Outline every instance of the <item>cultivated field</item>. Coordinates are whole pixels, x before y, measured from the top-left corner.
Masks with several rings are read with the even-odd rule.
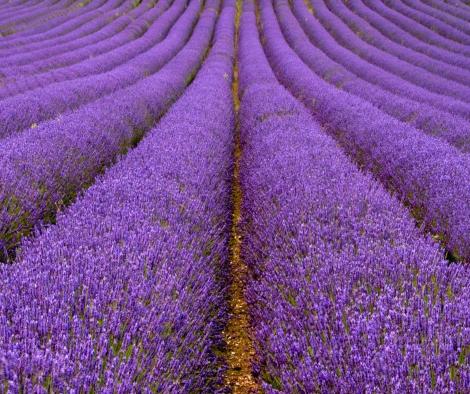
[[[0,393],[470,393],[470,3],[463,0],[47,0],[0,0]]]

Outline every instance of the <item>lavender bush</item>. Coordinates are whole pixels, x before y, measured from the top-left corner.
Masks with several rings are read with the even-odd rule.
[[[123,2],[120,6],[103,13],[101,16],[93,21],[94,31],[86,31],[82,37],[78,37],[62,44],[56,44],[49,42],[47,46],[34,50],[7,55],[3,59],[1,72],[5,75],[8,75],[10,70],[19,75],[24,72],[22,66],[27,65],[32,68],[35,67],[38,71],[50,69],[56,67],[62,67],[64,63],[61,61],[68,52],[81,49],[87,51],[88,56],[94,56],[102,52],[94,48],[99,47],[103,53],[104,52],[118,46],[120,42],[113,37],[114,36],[121,33],[133,20],[141,15],[148,10],[146,7],[141,7],[133,8],[131,3]]]
[[[425,69],[435,74],[464,84],[470,86],[470,72],[459,67],[450,65],[444,61],[436,60],[412,49],[407,46],[399,44],[384,35],[378,30],[371,26],[368,22],[361,18],[349,9],[344,3],[329,0],[325,2],[329,9],[339,17],[360,38],[364,41],[405,61]]]
[[[108,52],[74,64],[75,57],[72,53],[68,58],[73,64],[59,69],[54,69],[47,72],[35,74],[35,66],[32,71],[34,75],[25,75],[18,78],[5,78],[5,86],[0,89],[0,98],[8,97],[41,87],[44,87],[54,83],[76,79],[81,77],[104,73],[124,63],[148,50],[163,39],[184,8],[184,0],[176,1],[172,7],[162,14],[167,7],[169,2],[168,0],[164,0],[159,3],[161,7],[156,6],[145,16],[137,21],[136,37],[130,31],[128,37],[129,41],[128,43]],[[136,38],[133,42],[132,37]],[[155,23],[158,19],[159,23]]]
[[[74,109],[91,101],[129,86],[155,73],[177,54],[192,33],[201,5],[197,2],[192,2],[179,19],[178,17],[184,8],[185,0],[175,1],[173,7],[159,19],[155,29],[150,29],[144,40],[147,47],[154,43],[154,46],[130,59],[122,65],[108,72],[51,84],[38,89],[8,98],[0,102],[0,139],[14,134],[42,121],[53,118],[57,115]],[[126,47],[114,57],[110,54],[102,56],[108,64],[128,57],[132,52]],[[77,68],[81,67],[81,71],[87,71],[83,64],[78,64]],[[139,43],[135,43],[134,50],[140,50]],[[100,65],[98,60],[96,65],[99,70]],[[170,27],[170,32],[164,37]],[[88,71],[94,70],[91,66]]]
[[[289,44],[303,61],[319,76],[336,87],[351,93],[371,102],[388,114],[417,128],[429,134],[443,139],[465,152],[470,152],[470,123],[466,119],[430,106],[387,91],[358,77],[347,69],[362,69],[364,74],[369,74],[371,70],[362,60],[358,62],[356,58],[346,51],[339,50],[337,45],[320,25],[313,22],[302,12],[302,8],[298,9],[305,30],[313,34],[315,46],[309,43],[309,39],[297,22],[290,9],[288,2],[284,0],[275,0],[275,7],[278,19],[284,35]],[[377,79],[386,78],[386,74],[379,71]],[[336,57],[344,64],[339,64],[330,59]],[[449,111],[454,109],[452,105],[448,105]],[[467,109],[465,113],[470,114]],[[331,58],[326,55],[330,54]]]
[[[230,213],[230,194],[233,115],[231,87],[234,23],[234,7],[228,1],[221,11],[212,48],[205,64],[191,86],[134,151],[110,170],[78,201],[58,219],[58,224],[24,245],[17,265],[1,267],[0,277],[0,383],[11,391],[28,391],[162,392],[169,393],[216,392],[222,376],[223,366],[217,356],[225,314],[226,270]]]
[[[468,156],[460,153],[457,149],[438,139],[425,135],[414,128],[389,116],[364,100],[335,88],[313,74],[287,44],[280,30],[271,2],[263,0],[261,9],[263,33],[265,40],[265,49],[272,66],[281,82],[286,86],[311,109],[317,118],[354,158],[361,166],[371,171],[387,185],[391,191],[396,192],[412,209],[417,219],[439,238],[454,255],[457,259],[468,260],[470,256],[470,180],[467,175],[470,171],[470,161]]]
[[[241,28],[240,71],[243,82],[240,119],[244,143],[241,176],[244,193],[244,256],[253,271],[248,293],[260,358],[259,373],[266,393],[323,392],[347,393],[362,392],[466,392],[470,387],[470,372],[467,348],[470,342],[469,317],[465,307],[469,301],[468,270],[461,266],[448,266],[436,244],[421,236],[408,212],[375,181],[352,165],[332,139],[325,135],[304,108],[277,83],[264,56],[257,37],[253,10],[245,5]],[[271,31],[266,16],[260,16],[268,42]]]
[[[402,29],[386,18],[370,9],[360,0],[350,0],[346,5],[355,13],[362,18],[387,37],[401,45],[406,44],[409,48],[433,58],[444,62],[465,68],[470,70],[470,59],[459,53],[453,52],[427,43],[422,41],[412,34]]]
[[[7,249],[15,246],[24,234],[29,233],[31,229],[43,219],[52,220],[54,212],[70,202],[79,191],[91,183],[96,175],[113,162],[118,155],[126,152],[129,147],[136,144],[142,136],[153,124],[155,119],[162,115],[170,104],[182,93],[187,84],[191,81],[201,62],[210,40],[216,17],[214,10],[218,4],[216,0],[207,3],[190,40],[181,52],[156,74],[144,79],[136,84],[107,96],[58,119],[43,123],[38,127],[4,140],[0,145],[0,239]]]
[[[323,1],[315,2],[315,16],[329,31],[336,41],[338,47],[344,46],[369,63],[375,65],[408,82],[409,90],[417,90],[416,85],[435,93],[441,95],[441,100],[448,100],[442,96],[444,94],[465,102],[469,102],[468,93],[468,86],[463,85],[417,67],[369,44],[360,39],[335,15],[328,10]],[[384,75],[382,79],[387,80],[390,78]]]

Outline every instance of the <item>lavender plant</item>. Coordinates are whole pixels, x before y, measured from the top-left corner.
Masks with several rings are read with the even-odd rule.
[[[470,181],[467,175],[470,171],[470,162],[468,156],[460,153],[457,149],[438,139],[424,134],[412,127],[391,117],[364,100],[333,87],[312,73],[287,44],[280,30],[271,2],[263,0],[261,9],[263,33],[265,40],[265,50],[278,79],[309,107],[317,118],[359,164],[373,173],[404,201],[412,209],[415,216],[429,230],[460,260],[468,260],[470,256],[470,195]]]
[[[46,122],[35,128],[2,141],[0,148],[0,238],[7,248],[14,247],[22,237],[43,220],[53,221],[54,213],[64,205],[69,204],[80,190],[90,184],[103,169],[112,164],[119,154],[126,153],[127,149],[137,143],[154,122],[181,93],[194,76],[200,65],[210,40],[216,17],[214,10],[219,2],[214,0],[207,3],[190,40],[180,52],[156,74],[144,79],[136,84],[107,96],[56,120]]]
[[[227,1],[220,14],[212,47],[203,68],[181,98],[133,151],[110,170],[58,219],[58,223],[33,240],[25,243],[17,264],[0,268],[0,383],[10,391],[28,391],[163,392],[168,393],[217,392],[224,367],[217,352],[225,319],[226,271],[230,217],[230,194],[233,115],[231,90],[234,23],[234,6]],[[201,18],[217,13],[217,3],[213,2]]]
[[[303,106],[292,97],[274,78],[257,37],[254,10],[245,3],[240,44],[240,76],[243,81],[240,120],[244,145],[240,171],[244,193],[243,214],[244,258],[251,268],[248,294],[260,360],[258,371],[266,393],[323,392],[347,393],[358,392],[466,392],[470,387],[470,362],[467,349],[470,343],[469,318],[466,307],[469,301],[468,268],[457,265],[449,266],[435,243],[420,234],[407,210],[375,180],[355,167],[331,138],[325,135]],[[260,18],[267,43],[270,32],[266,0]]]

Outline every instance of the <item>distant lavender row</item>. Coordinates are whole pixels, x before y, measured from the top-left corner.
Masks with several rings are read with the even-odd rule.
[[[419,86],[438,95],[444,100],[443,94],[460,100],[467,103],[470,101],[468,93],[469,87],[429,72],[426,70],[415,66],[369,44],[357,37],[338,17],[328,10],[322,0],[315,3],[315,16],[328,30],[337,42],[336,46],[342,46],[348,49],[367,62],[375,65],[408,82],[408,84],[400,83],[405,87],[409,87],[410,90]],[[382,79],[386,79],[385,75]]]
[[[243,81],[240,120],[244,146],[240,172],[244,192],[243,219],[244,258],[253,273],[247,291],[260,359],[259,372],[266,393],[296,393],[448,392],[470,390],[470,370],[467,350],[470,339],[468,307],[470,300],[469,272],[462,266],[448,267],[435,243],[421,236],[408,212],[375,181],[352,165],[333,140],[324,134],[302,105],[277,83],[270,70],[256,35],[255,17],[246,2],[242,18],[240,52],[240,76]],[[261,16],[262,25],[267,29],[265,16]]]
[[[400,45],[387,37],[364,20],[352,12],[344,3],[335,1],[328,0],[325,2],[331,11],[341,18],[342,22],[348,25],[351,30],[362,40],[409,63],[427,70],[435,74],[460,83],[470,86],[470,71],[459,67],[453,66],[443,61],[436,60],[412,49],[404,45]]]
[[[470,104],[445,95],[437,92],[432,92],[403,79],[399,76],[393,74],[374,64],[370,63],[356,54],[343,47],[333,40],[325,30],[308,11],[302,0],[293,0],[293,9],[306,33],[318,47],[330,57],[337,62],[344,65],[348,69],[361,78],[369,82],[400,96],[403,96],[416,101],[426,103],[435,107],[470,119]]]
[[[56,21],[52,21],[45,23],[40,27],[21,33],[14,34],[13,36],[8,36],[0,40],[0,51],[24,45],[26,50],[31,44],[37,46],[40,40],[52,39],[57,40],[60,35],[64,41],[64,42],[68,40],[70,35],[77,34],[73,31],[78,28],[98,15],[95,11],[100,11],[99,7],[103,6],[106,8],[120,2],[116,1],[108,2],[104,0],[99,0],[92,2],[83,7],[72,16],[74,17],[69,17],[62,23],[57,26]]]
[[[0,146],[0,240],[3,244],[3,255],[16,246],[23,236],[42,220],[53,220],[55,212],[74,198],[75,194],[92,182],[96,175],[112,163],[120,153],[125,153],[128,147],[136,144],[154,122],[183,91],[199,67],[210,40],[216,17],[213,7],[214,2],[207,2],[192,36],[186,46],[156,74],[142,80],[134,85],[102,98],[56,120],[44,123],[19,135],[3,140]]]
[[[470,260],[470,166],[470,158],[444,142],[426,135],[412,127],[389,116],[366,101],[333,87],[311,72],[287,44],[280,30],[271,3],[263,0],[263,23],[266,52],[273,68],[281,82],[309,107],[321,123],[328,127],[329,132],[339,140],[351,156],[367,169],[371,171],[393,191],[397,193],[411,208],[418,219],[424,223],[429,230],[438,235],[441,240],[458,259]]]
[[[109,72],[52,84],[40,89],[35,90],[0,101],[0,139],[10,136],[23,130],[62,113],[67,112],[96,99],[124,88],[156,72],[175,56],[189,38],[196,22],[200,8],[200,2],[192,2],[179,19],[175,21],[185,7],[186,0],[176,0],[170,10],[165,13],[148,33],[151,37],[146,37],[145,44],[150,45],[152,40],[156,45],[132,59],[131,55],[129,61]],[[165,39],[162,39],[171,26],[171,30]],[[165,0],[160,3],[165,8]],[[124,55],[129,55],[129,51],[125,51]]]
[[[3,34],[7,34],[14,33],[18,31],[22,31],[31,27],[31,25],[36,25],[51,19],[55,15],[62,15],[67,13],[72,9],[77,7],[73,6],[74,0],[61,0],[52,5],[44,6],[40,7],[36,10],[32,11],[27,11],[21,15],[15,15],[13,17],[3,21],[2,25],[0,25],[0,32]]]
[[[90,59],[55,70],[39,74],[21,77],[16,80],[10,81],[6,80],[6,85],[0,89],[0,98],[4,98],[20,94],[41,87],[49,87],[54,83],[66,81],[73,83],[78,82],[77,78],[91,76],[104,73],[113,69],[144,53],[160,42],[164,38],[171,26],[177,19],[186,3],[186,0],[179,0],[174,2],[173,6],[162,15],[162,13],[168,6],[169,0],[161,0],[157,6],[150,11],[148,15],[138,21],[138,27],[143,35],[109,52],[102,54]],[[152,23],[149,28],[146,22]],[[73,52],[70,57],[74,58]],[[159,23],[154,23],[157,19]]]
[[[88,63],[97,57],[127,44],[131,41],[140,38],[152,25],[156,19],[168,5],[169,1],[161,0],[158,5],[153,8],[147,8],[145,5],[134,9],[127,15],[122,16],[97,33],[91,34],[86,36],[81,39],[74,40],[70,45],[76,49],[72,50],[67,49],[62,53],[56,51],[69,45],[70,44],[61,44],[51,49],[37,50],[23,56],[23,61],[30,57],[34,60],[38,51],[43,55],[50,52],[51,57],[48,57],[31,61],[26,64],[15,66],[7,66],[0,68],[0,72],[10,81],[14,81],[29,74],[44,73],[59,67],[63,68],[80,62],[84,62]],[[101,40],[94,40],[95,36],[101,37]],[[102,37],[111,34],[112,36],[106,39]],[[55,73],[62,72],[65,70],[59,70]],[[55,51],[57,55],[52,55]],[[90,40],[89,44],[85,43]]]
[[[393,23],[379,14],[370,9],[363,4],[362,0],[350,0],[346,5],[355,13],[387,37],[392,40],[401,45],[409,48],[433,58],[452,65],[470,69],[470,59],[461,54],[449,51],[442,48],[431,45],[420,40],[411,34],[401,29]]]
[[[433,32],[447,39],[462,45],[470,45],[470,36],[446,23],[445,23],[434,17],[429,15],[421,10],[418,10],[406,4],[409,2],[405,0],[386,0],[385,4],[400,13]]]
[[[434,6],[430,6],[426,4],[421,1],[411,0],[404,0],[404,3],[413,8],[424,13],[429,15],[434,18],[438,19],[444,26],[449,25],[463,33],[470,35],[470,27],[468,22],[447,13],[442,11],[439,7]]]
[[[41,389],[63,392],[95,391],[185,393],[214,393],[222,377],[223,365],[216,355],[226,314],[226,277],[230,220],[230,195],[233,113],[230,87],[232,70],[234,9],[228,3],[220,15],[213,47],[205,64],[193,84],[156,127],[127,157],[116,165],[79,200],[58,219],[58,224],[24,245],[18,264],[0,267],[0,385],[16,392],[22,386],[26,393]]]
[[[422,0],[422,2],[431,6],[435,9],[440,9],[446,13],[458,18],[459,19],[464,19],[470,22],[470,9],[465,9],[464,7],[460,7],[456,4],[456,0],[454,3],[446,2],[442,2],[439,0]]]
[[[138,18],[148,8],[140,7],[135,8],[124,2],[121,6],[114,10],[109,11],[93,21],[94,26],[96,30],[91,33],[65,43],[57,45],[50,43],[45,47],[35,50],[31,50],[7,56],[3,59],[0,71],[2,74],[7,75],[6,69],[23,65],[29,65],[37,63],[41,64],[42,68],[50,68],[57,64],[61,64],[54,58],[67,52],[86,48],[90,46],[97,45],[104,40],[109,41],[115,35],[121,32],[131,23],[134,18]],[[101,53],[89,51],[89,56]],[[22,72],[15,71],[18,76]],[[48,59],[44,65],[44,58]]]
[[[407,32],[411,34],[423,42],[467,57],[470,56],[470,49],[467,45],[463,45],[449,39],[443,37],[431,30],[402,14],[386,6],[382,1],[370,0],[360,0],[363,2],[372,10],[376,12],[395,24]]]
[[[0,49],[0,53],[5,54],[5,56],[9,56],[20,55],[27,51],[42,49],[49,46],[67,43],[74,39],[80,38],[95,33],[100,27],[99,21],[104,22],[104,16],[108,13],[113,11],[118,12],[118,7],[123,7],[130,0],[112,0],[106,2],[95,10],[91,10],[82,16],[74,14],[66,16],[63,24],[66,25],[73,24],[74,20],[79,19],[83,21],[81,25],[76,25],[74,30],[68,34],[62,35],[58,34],[52,37],[44,39],[40,41],[31,40],[32,42],[19,46],[10,45],[4,49]],[[62,25],[57,23],[53,25],[57,29]],[[36,37],[37,33],[31,33],[31,38]],[[14,37],[21,38],[19,34]]]
[[[28,7],[22,10],[16,12],[12,12],[4,16],[0,22],[0,26],[2,27],[13,24],[19,24],[26,21],[31,20],[35,18],[40,17],[44,14],[47,14],[48,10],[52,11],[60,9],[61,10],[65,7],[71,3],[71,0],[53,0],[51,1],[45,1],[39,4],[35,7]]]
[[[319,76],[329,83],[340,89],[347,91],[375,104],[380,109],[394,117],[424,131],[429,134],[443,139],[465,152],[470,152],[470,123],[465,119],[452,114],[389,92],[359,78],[347,69],[362,69],[368,74],[369,68],[360,62],[352,66],[355,60],[355,56],[349,56],[347,51],[338,50],[338,46],[321,26],[307,13],[306,9],[300,7],[296,9],[304,29],[313,35],[315,46],[310,43],[308,38],[293,15],[287,0],[274,0],[278,20],[287,41],[301,59]],[[341,59],[344,65],[335,62],[323,53],[322,49],[333,58]],[[470,105],[467,114],[470,119]]]

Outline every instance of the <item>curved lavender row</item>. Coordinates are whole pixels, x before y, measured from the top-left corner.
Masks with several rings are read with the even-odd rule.
[[[370,9],[363,4],[361,0],[350,0],[346,4],[353,12],[390,39],[401,45],[402,45],[440,61],[470,70],[470,59],[460,54],[423,42],[411,34],[401,29],[386,18]]]
[[[42,89],[38,89],[0,101],[0,139],[22,131],[47,119],[51,119],[59,114],[73,110],[80,106],[129,86],[155,73],[176,55],[189,38],[196,22],[200,8],[199,2],[192,2],[183,13],[186,0],[176,0],[169,12],[162,16],[156,27],[153,38],[156,42],[154,46],[143,53],[133,58],[121,66],[109,72],[59,83],[51,84]],[[171,26],[171,30],[164,39],[164,35]],[[183,15],[176,20],[182,11]]]
[[[141,36],[148,28],[148,22],[152,13],[150,8],[144,6],[136,8],[124,6],[119,14],[113,12],[114,15],[104,21],[97,21],[97,25],[103,24],[106,26],[94,33],[78,39],[66,44],[62,44],[52,47],[29,52],[22,55],[6,58],[4,63],[0,69],[0,72],[7,77],[17,76],[21,77],[27,74],[40,73],[47,72],[55,68],[61,68],[84,61],[110,51],[129,42]]]
[[[82,49],[83,50],[93,45],[97,45],[102,44],[103,40],[108,41],[114,38],[113,36],[122,32],[134,19],[139,17],[145,11],[144,7],[133,7],[130,3],[123,2],[118,8],[109,11],[93,21],[95,31],[62,44],[55,45],[51,44],[36,50],[28,50],[27,52],[11,54],[4,57],[0,71],[4,74],[8,74],[5,70],[24,65],[35,66],[38,62],[44,68],[50,67],[58,62],[56,60],[57,55],[65,57],[68,52]],[[96,52],[90,51],[90,56]],[[21,74],[17,70],[15,74]],[[44,58],[47,58],[45,62]]]
[[[100,10],[109,8],[116,1],[99,0],[80,8],[71,15],[64,15],[63,17],[54,19],[35,27],[18,32],[11,36],[6,37],[0,41],[0,51],[17,51],[19,46],[29,46],[42,40],[51,39],[59,40],[61,35],[70,34],[75,29],[80,28],[83,24],[88,22],[97,16]]]
[[[333,60],[346,68],[362,79],[396,95],[405,97],[415,101],[428,104],[445,111],[462,116],[466,118],[470,118],[469,103],[465,103],[453,98],[441,94],[437,94],[404,80],[398,76],[364,60],[355,53],[343,47],[336,42],[325,29],[308,11],[302,0],[293,0],[293,9],[304,30],[314,44],[318,47]],[[316,3],[316,10],[320,9],[320,3]]]
[[[470,22],[470,10],[460,7],[454,3],[454,4],[447,2],[443,2],[432,0],[422,0],[422,2],[434,8],[434,9],[438,9],[459,19],[464,19],[468,22]]]
[[[414,7],[410,6],[406,0],[401,1],[391,0],[386,0],[385,3],[390,8],[395,10],[419,24],[446,39],[451,40],[461,45],[470,45],[470,37],[466,34],[450,25],[441,21],[425,12],[418,10]]]
[[[344,66],[333,61],[319,49],[324,45],[330,45],[327,32],[317,35],[318,47],[311,44],[292,12],[290,8],[288,0],[275,0],[275,9],[283,33],[288,43],[302,60],[306,64],[320,77],[332,85],[360,97],[366,101],[371,102],[383,111],[396,118],[424,131],[429,134],[443,139],[465,152],[470,152],[470,123],[462,118],[421,103],[388,92],[359,78]],[[349,69],[354,60],[346,59],[345,64]],[[311,27],[315,25],[305,18],[302,22]]]
[[[73,5],[74,0],[61,0],[51,5],[42,7],[36,11],[28,12],[22,15],[11,18],[4,22],[4,24],[0,26],[0,32],[3,34],[9,34],[23,31],[29,29],[31,23],[36,24],[41,24],[51,19],[54,19],[55,15],[67,14],[74,9],[78,9],[78,7]]]
[[[470,166],[470,158],[445,142],[426,135],[412,127],[389,116],[371,104],[355,96],[336,89],[312,73],[287,44],[280,30],[270,1],[263,1],[263,22],[266,52],[278,79],[301,100],[341,143],[351,156],[367,169],[371,171],[392,190],[397,192],[400,197],[409,204],[417,218],[425,224],[427,229],[438,235],[440,239],[457,258],[470,261]]]
[[[375,28],[371,27],[369,23],[352,12],[344,3],[335,1],[328,0],[326,3],[331,12],[335,13],[354,33],[364,41],[407,62],[443,77],[470,86],[470,71],[434,59],[421,53],[409,48],[404,45],[400,45],[385,36]]]
[[[44,0],[28,1],[25,0],[21,5],[21,2],[16,2],[5,0],[1,6],[0,15],[0,23],[8,18],[12,14],[18,15],[26,10],[37,9],[40,5],[40,3]]]
[[[264,83],[265,74],[271,73],[256,36],[254,13],[245,10],[241,24],[250,24],[251,30],[244,36],[246,53],[240,59],[240,73],[250,73],[250,84],[245,87],[241,102],[241,131],[244,144],[240,173],[244,196],[243,211],[243,257],[253,272],[247,290],[257,342],[257,351],[261,358],[259,373],[266,393],[304,393],[447,392],[470,389],[470,372],[467,349],[470,339],[470,319],[466,309],[470,301],[469,272],[462,266],[448,267],[435,244],[420,235],[407,211],[376,182],[352,165],[336,144],[323,133],[302,105],[276,83]]]
[[[439,20],[440,22],[451,26],[456,29],[465,34],[470,35],[470,28],[467,21],[462,20],[461,18],[457,18],[441,10],[437,7],[433,7],[426,4],[421,1],[409,0],[404,0],[404,3],[408,6],[413,8],[421,12]]]
[[[103,23],[105,15],[116,10],[126,4],[126,0],[113,0],[111,1],[98,1],[97,4],[103,3],[97,9],[91,10],[84,15],[76,15],[68,18],[63,24],[65,30],[72,30],[61,34],[57,34],[51,37],[45,34],[39,33],[31,35],[31,40],[24,44],[12,45],[8,45],[4,48],[0,49],[0,54],[4,56],[17,56],[23,54],[28,51],[32,51],[49,47],[55,45],[66,44],[76,39],[80,39],[88,35],[91,35],[97,31]],[[58,31],[60,26],[58,26],[52,30]],[[73,27],[73,29],[67,29],[66,26]],[[82,22],[77,26],[77,20]]]
[[[361,0],[368,8],[382,16],[400,28],[409,33],[423,42],[461,55],[470,56],[470,50],[467,45],[463,45],[449,39],[443,37],[406,16],[384,5],[381,1],[371,0]]]
[[[222,376],[221,362],[212,354],[219,345],[226,314],[226,271],[230,223],[230,192],[233,115],[230,85],[232,68],[234,11],[232,7],[225,7],[219,19],[213,50],[194,82],[158,125],[127,157],[112,168],[77,202],[58,218],[58,224],[48,229],[36,239],[25,243],[18,265],[0,267],[0,316],[9,316],[15,323],[0,320],[0,384],[9,381],[11,391],[17,391],[21,377],[26,390],[30,392],[48,382],[58,392],[88,390],[121,392],[214,393]],[[43,337],[51,333],[50,341],[43,346]],[[28,298],[32,292],[36,294],[33,303]],[[39,376],[35,384],[33,379],[35,374]]]
[[[417,86],[421,87],[435,93],[449,96],[465,102],[469,102],[469,87],[442,77],[415,66],[369,44],[359,38],[336,15],[329,11],[322,0],[315,3],[315,17],[330,33],[337,43],[336,46],[340,45],[346,48],[364,60],[409,82],[411,89]]]
[[[134,145],[153,124],[154,120],[163,114],[168,106],[180,95],[199,67],[210,40],[216,17],[210,2],[208,2],[189,41],[181,51],[155,75],[148,77],[129,87],[102,98],[56,120],[43,123],[36,128],[3,140],[0,146],[0,240],[3,244],[3,250],[10,250],[43,219],[50,221],[63,203],[67,204],[77,192],[91,183],[97,174],[114,161],[118,155],[124,153],[130,146]]]
[[[51,1],[46,1],[41,4],[37,6],[31,7],[27,7],[22,10],[16,12],[12,12],[8,15],[4,15],[1,22],[1,27],[5,26],[5,25],[13,23],[18,20],[21,22],[21,18],[27,18],[36,13],[40,14],[46,12],[49,10],[53,10],[58,8],[63,10],[63,3],[68,3],[68,0],[49,0]]]
[[[152,9],[148,19],[140,21],[139,28],[144,30],[145,34],[134,40],[120,47],[91,59],[70,66],[44,73],[24,77],[20,78],[15,82],[10,81],[0,89],[0,98],[4,98],[17,95],[24,92],[43,87],[51,91],[52,85],[61,82],[65,82],[66,87],[68,82],[75,86],[79,78],[84,77],[91,77],[95,76],[99,78],[99,74],[111,71],[121,65],[149,50],[163,39],[172,25],[177,19],[181,13],[184,6],[185,0],[179,0],[175,2],[173,6],[162,15],[161,14],[168,5],[169,0],[160,0],[159,5]],[[158,19],[158,23],[154,23],[147,29],[146,21]],[[94,92],[87,92],[87,94],[93,96]]]
[[[97,16],[96,12],[99,12],[100,7],[105,7],[114,3],[104,0],[100,0],[95,2],[90,3],[83,7],[71,18],[57,26],[56,23],[50,22],[43,25],[39,28],[30,30],[30,31],[17,34],[14,36],[4,38],[0,42],[0,51],[16,47],[25,46],[26,50],[28,45],[36,43],[43,40],[50,39],[58,40],[61,38],[66,41],[70,39],[67,35],[73,35],[75,30],[80,28],[84,24],[88,22]]]

